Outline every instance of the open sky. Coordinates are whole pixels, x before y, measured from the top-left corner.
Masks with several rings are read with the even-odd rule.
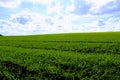
[[[89,32],[108,31],[120,31],[120,0],[0,0],[0,34],[7,35],[20,35],[37,34],[56,33],[76,32]]]

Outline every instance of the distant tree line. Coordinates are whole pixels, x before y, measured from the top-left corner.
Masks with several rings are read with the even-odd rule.
[[[0,36],[3,36],[1,33]]]

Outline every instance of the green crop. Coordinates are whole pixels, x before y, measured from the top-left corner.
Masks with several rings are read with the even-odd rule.
[[[39,35],[23,36],[0,36],[0,78],[3,80],[120,80],[120,32],[105,32],[101,33],[80,33],[60,34]]]

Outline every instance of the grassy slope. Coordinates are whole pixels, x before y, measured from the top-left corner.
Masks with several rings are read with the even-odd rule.
[[[120,32],[111,32],[107,33],[105,32],[103,33],[81,33],[61,34],[40,35],[28,36],[8,36],[4,37],[4,36],[0,37],[0,60],[1,64],[0,69],[1,69],[0,76],[0,77],[6,79],[37,79],[35,80],[41,79],[45,79],[52,80],[56,79],[59,80],[72,79],[70,80],[77,79],[75,80],[84,79],[82,80],[90,79],[99,80],[103,79],[112,80],[119,80],[120,78],[120,50]]]

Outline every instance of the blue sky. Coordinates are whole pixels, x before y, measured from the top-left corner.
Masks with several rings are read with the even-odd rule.
[[[92,32],[111,31],[120,31],[120,0],[0,0],[0,34],[7,35],[19,35],[38,34],[58,33],[75,32]]]

